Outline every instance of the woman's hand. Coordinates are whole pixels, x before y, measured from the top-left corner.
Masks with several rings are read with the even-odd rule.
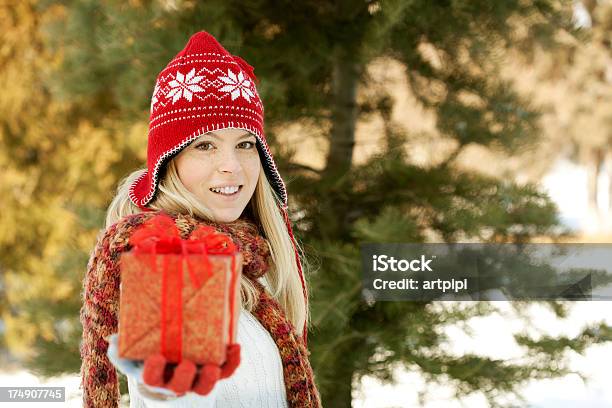
[[[107,338],[109,345],[107,353],[110,360],[119,370],[127,376],[136,378],[139,385],[139,389],[143,394],[156,399],[171,399],[185,395],[189,391],[202,395],[208,395],[218,380],[231,376],[240,363],[240,344],[230,344],[227,348],[227,355],[225,363],[220,366],[213,364],[197,365],[189,360],[183,360],[180,364],[170,363],[160,354],[148,357],[144,362],[120,358],[118,354],[118,334],[113,334]]]
[[[190,360],[184,359],[179,365],[168,363],[161,353],[148,357],[144,362],[144,368],[142,376],[144,383],[151,386],[166,388],[181,396],[190,391],[203,395],[209,394],[218,380],[231,376],[240,362],[240,344],[230,344],[227,348],[227,355],[225,363],[220,366],[213,364],[197,365]]]

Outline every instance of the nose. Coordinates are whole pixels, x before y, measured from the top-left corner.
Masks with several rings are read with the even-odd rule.
[[[237,173],[241,170],[241,165],[236,153],[233,148],[228,151],[225,151],[218,156],[216,166],[217,170],[221,173]]]

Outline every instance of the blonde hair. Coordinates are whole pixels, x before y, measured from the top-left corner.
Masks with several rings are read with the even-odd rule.
[[[272,262],[269,270],[265,276],[272,296],[279,302],[287,317],[294,325],[298,334],[302,335],[305,322],[310,319],[298,271],[298,267],[292,243],[279,207],[281,204],[268,181],[262,165],[254,194],[248,205],[256,222],[262,227],[264,235],[270,244]],[[165,175],[160,179],[155,199],[147,206],[154,210],[162,210],[172,214],[186,214],[207,220],[213,220],[210,210],[201,203],[194,194],[187,190],[178,177],[174,158],[167,163]],[[142,213],[141,209],[129,199],[129,186],[144,173],[147,169],[138,169],[119,182],[116,195],[109,206],[106,215],[105,229],[128,215]],[[241,308],[252,311],[257,302],[257,291],[251,281],[243,275],[241,282]],[[296,247],[303,266],[307,266],[303,254],[303,250],[296,240]]]

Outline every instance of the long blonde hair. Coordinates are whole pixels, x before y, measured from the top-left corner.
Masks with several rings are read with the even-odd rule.
[[[280,203],[268,181],[262,166],[254,194],[248,205],[256,221],[262,228],[264,234],[270,245],[272,264],[265,276],[272,295],[279,303],[285,312],[286,316],[294,325],[299,335],[303,333],[304,324],[309,317],[293,248],[284,220],[279,208]],[[155,199],[147,206],[152,209],[165,211],[172,214],[187,214],[207,220],[213,220],[211,212],[180,182],[174,158],[168,162],[166,171],[159,183]],[[142,213],[141,209],[131,201],[128,194],[130,185],[144,173],[147,169],[138,169],[119,182],[116,195],[107,209],[105,227],[109,227],[127,215]],[[257,291],[251,281],[243,275],[241,282],[241,307],[252,312],[257,300]],[[305,272],[307,266],[301,245],[296,241],[296,246]]]

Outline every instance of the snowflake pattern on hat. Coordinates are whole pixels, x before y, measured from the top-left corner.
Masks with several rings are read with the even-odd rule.
[[[169,82],[170,90],[166,95],[166,99],[172,98],[172,102],[173,104],[181,98],[181,96],[191,102],[193,93],[202,92],[206,90],[198,85],[204,77],[202,76],[195,76],[195,67],[185,76],[178,70],[175,76],[175,79]]]
[[[250,102],[250,98],[254,98],[255,97],[254,93],[250,90],[251,85],[251,81],[247,80],[244,76],[242,71],[239,71],[238,76],[230,69],[228,69],[228,74],[225,76],[219,77],[220,80],[227,84],[218,90],[225,92],[230,92],[232,101],[241,96]]]

